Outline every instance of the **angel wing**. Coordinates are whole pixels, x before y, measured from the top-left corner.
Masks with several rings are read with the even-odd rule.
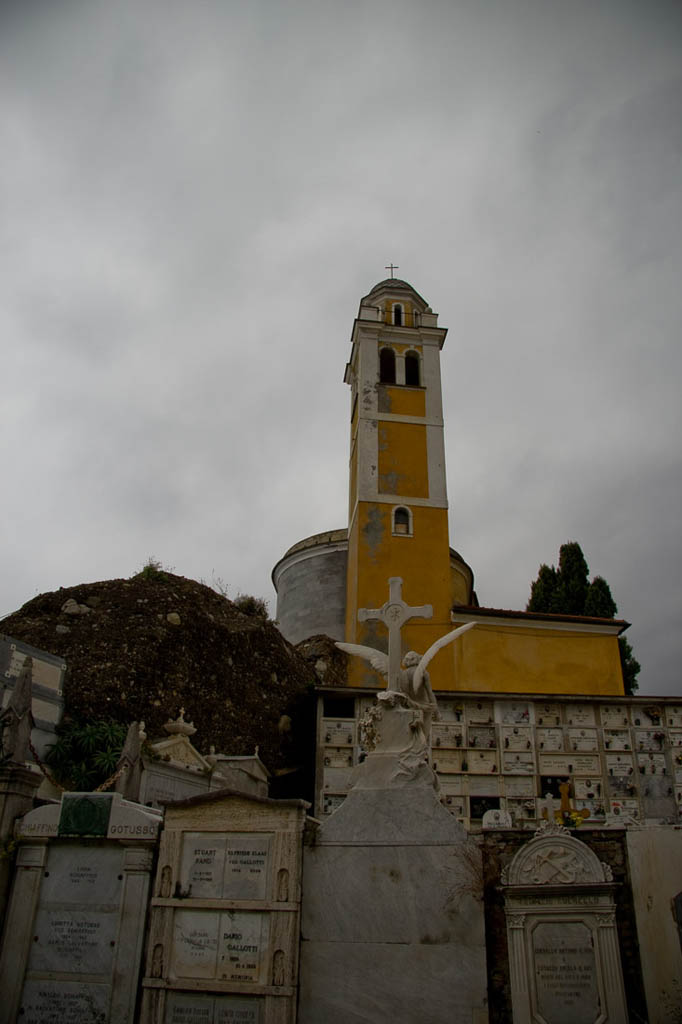
[[[412,684],[415,693],[420,685],[425,671],[428,664],[439,650],[476,625],[476,623],[469,623],[454,630],[435,641],[422,657],[415,671]]]
[[[388,654],[367,646],[351,644],[342,642],[336,642],[336,646],[347,654],[359,657],[369,662],[372,668],[386,678],[388,677],[389,665]]]

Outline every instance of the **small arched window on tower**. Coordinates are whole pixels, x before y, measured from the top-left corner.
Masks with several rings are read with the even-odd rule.
[[[405,357],[405,384],[409,386],[420,386],[421,382],[420,377],[420,360],[419,355],[415,352],[408,352]]]
[[[380,382],[385,383],[394,384],[396,380],[396,359],[394,350],[391,348],[381,348],[379,355],[379,366]]]
[[[393,305],[393,324],[397,326],[403,326],[403,307],[401,303],[397,303]]]
[[[399,506],[393,509],[393,525],[392,534],[397,535],[412,536],[412,513],[407,507]]]

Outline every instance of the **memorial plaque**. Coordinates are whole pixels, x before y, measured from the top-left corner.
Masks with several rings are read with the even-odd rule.
[[[638,706],[633,706],[631,710],[633,725],[647,727],[660,726],[662,723],[662,709],[658,706],[650,706],[646,707]]]
[[[174,915],[173,928],[173,971],[179,978],[212,979],[216,977],[217,956],[220,930],[220,912],[211,910],[177,910]]]
[[[530,728],[521,726],[506,726],[501,729],[501,744],[503,748],[513,751],[529,750],[533,747],[532,740],[532,731]]]
[[[181,868],[181,887],[184,892],[189,892],[192,898],[221,898],[225,868],[225,858],[226,836],[215,833],[189,833],[183,836],[183,852]]]
[[[511,776],[513,777],[504,777],[504,791],[507,797],[533,797],[535,793],[534,780],[528,778]]]
[[[482,751],[474,750],[467,750],[468,770],[471,773],[495,773],[498,769],[497,763],[498,759],[497,751],[493,750]]]
[[[463,722],[463,708],[461,704],[445,699],[441,699],[439,695],[439,709],[441,722],[448,723],[452,722],[459,723]]]
[[[666,722],[669,727],[682,727],[682,708],[675,706],[669,706],[666,710]]]
[[[468,765],[467,756],[467,752],[463,752],[456,750],[440,748],[432,751],[433,759],[433,766],[434,770],[440,773],[446,773],[459,772],[463,770],[463,763]]]
[[[346,793],[350,787],[352,779],[352,773],[353,769],[347,768],[337,768],[329,767],[324,770],[324,789],[334,793]]]
[[[459,724],[452,724],[434,723],[432,726],[432,733],[431,740],[433,748],[443,747],[455,748],[463,746],[463,725]]]
[[[575,794],[576,798],[585,800],[598,798],[602,796],[602,783],[600,778],[590,779],[575,779],[574,784]]]
[[[634,799],[623,799],[621,800],[611,800],[611,804],[610,809],[612,814],[618,817],[624,816],[639,820],[640,814],[638,801]]]
[[[605,749],[626,751],[631,749],[631,739],[629,730],[615,730],[605,731],[603,735],[603,741]]]
[[[659,751],[663,749],[665,738],[665,733],[659,730],[635,730],[635,749],[642,751]]]
[[[489,702],[472,702],[464,705],[467,722],[470,724],[484,724],[493,722],[493,705]]]
[[[28,965],[30,971],[70,973],[81,973],[102,975],[110,973],[113,962],[115,941],[118,927],[118,913],[98,910],[77,910],[69,907],[65,909],[39,908],[34,926],[37,939],[31,946]]]
[[[643,817],[657,822],[670,823],[675,822],[677,811],[674,790],[668,777],[660,775],[648,777],[641,790],[641,800]]]
[[[24,1024],[98,1024],[109,1019],[109,1006],[111,991],[109,984],[55,980],[29,979],[25,984],[18,1019]]]
[[[674,775],[675,783],[678,784],[682,783],[682,765],[675,760],[674,767]]]
[[[619,798],[624,797],[631,797],[635,796],[637,791],[636,782],[636,777],[633,775],[615,775],[609,776],[608,783],[608,791],[610,796]]]
[[[598,747],[597,733],[596,729],[574,729],[568,729],[568,745],[571,750],[584,752],[597,751]]]
[[[603,818],[605,814],[605,807],[604,802],[600,799],[595,797],[591,799],[579,798],[575,798],[575,806],[577,810],[585,809],[589,812],[589,816],[588,820],[596,818]]]
[[[538,922],[532,934],[532,955],[534,960],[537,1008],[542,1018],[555,1024],[589,1024],[601,1018],[601,1012],[594,950],[590,929],[581,922]]]
[[[536,724],[539,726],[557,726],[561,724],[561,704],[535,704],[535,712]]]
[[[235,911],[222,914],[221,921],[219,951],[218,975],[221,980],[256,983],[260,980],[267,946],[268,917],[265,913]]]
[[[666,755],[662,753],[644,753],[637,755],[638,770],[640,775],[667,775]]]
[[[527,725],[531,724],[531,706],[526,702],[516,702],[506,701],[496,703],[496,720],[501,723],[511,725],[516,724],[523,725]]]
[[[117,910],[121,899],[124,850],[120,847],[87,846],[74,843],[69,843],[62,845],[50,845],[47,865],[41,888],[41,903],[71,903],[111,907]]]
[[[322,813],[327,814],[331,814],[342,804],[345,799],[345,795],[331,794],[323,794],[322,801]]]
[[[238,900],[256,899],[261,900],[266,898],[268,861],[271,839],[269,835],[228,833],[225,861],[225,877],[223,889],[223,898]]]
[[[634,772],[634,763],[632,755],[628,754],[606,754],[605,760],[607,773],[611,776],[631,776]]]
[[[600,709],[601,724],[603,728],[614,728],[625,727],[629,726],[628,709],[626,705],[603,705]]]
[[[595,726],[595,709],[593,705],[589,704],[569,704],[566,708],[566,721],[568,725],[579,726]]]
[[[323,763],[325,767],[333,767],[337,768],[352,767],[354,762],[354,747],[339,747],[325,746],[323,753]]]
[[[669,733],[669,738],[670,746],[674,748],[682,748],[682,731],[671,730]]]
[[[351,746],[355,744],[355,723],[350,721],[341,721],[324,719],[322,723],[323,743],[333,746]]]
[[[465,792],[465,786],[466,780],[461,776],[450,776],[443,779],[440,784],[441,792],[444,793],[456,795],[463,795]]]
[[[515,824],[519,824],[523,821],[534,820],[536,816],[535,803],[534,799],[530,798],[525,800],[519,799],[506,799],[506,808],[512,816],[512,820]]]
[[[441,794],[441,801],[447,809],[456,817],[467,817],[467,801],[465,797],[448,794]]]
[[[468,780],[468,791],[471,796],[499,796],[500,790],[500,781],[498,776],[491,776],[475,777],[470,776]]]
[[[491,749],[497,746],[495,730],[494,726],[469,726],[468,733],[468,747],[481,748]]]
[[[535,758],[532,752],[515,753],[510,751],[505,751],[502,757],[502,770],[504,773],[531,774],[535,774]]]
[[[601,775],[600,755],[573,753],[561,756],[544,754],[539,754],[539,766],[540,774],[547,775],[560,775],[564,776],[573,774],[590,775]]]
[[[564,747],[564,734],[562,729],[558,728],[545,728],[537,730],[536,741],[538,749],[550,752],[555,751],[563,751]]]
[[[263,1002],[261,998],[252,998],[234,995],[216,995],[192,994],[177,992],[169,992],[166,1005],[165,1024],[262,1024]]]

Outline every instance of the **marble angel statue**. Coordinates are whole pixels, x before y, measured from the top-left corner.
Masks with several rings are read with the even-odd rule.
[[[446,634],[434,642],[423,656],[412,650],[405,655],[395,688],[389,678],[389,658],[388,654],[370,647],[342,642],[336,642],[336,646],[348,654],[363,658],[380,674],[389,681],[386,695],[392,691],[401,694],[407,706],[422,712],[424,717],[424,734],[430,740],[431,721],[439,717],[437,704],[426,668],[437,652],[473,627],[476,623],[469,623]]]

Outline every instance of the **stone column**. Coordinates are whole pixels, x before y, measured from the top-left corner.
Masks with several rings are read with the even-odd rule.
[[[138,981],[144,938],[144,929],[141,925],[140,909],[147,906],[154,852],[148,844],[144,847],[126,847],[124,858],[124,875],[119,927],[112,976],[112,995],[110,1017],[111,1022],[132,1022],[134,1018]],[[131,965],[137,964],[137,971],[131,970]]]
[[[3,955],[0,961],[0,1024],[13,1024],[17,1019],[23,986],[25,966],[29,956],[42,878],[47,856],[47,842],[22,844],[17,857],[15,879],[7,916],[7,928],[2,943]]]
[[[10,880],[12,860],[8,848],[13,838],[15,821],[32,808],[35,793],[41,782],[41,775],[19,764],[10,763],[0,767],[0,848],[5,850],[8,855],[0,858],[0,929],[4,918]]]

